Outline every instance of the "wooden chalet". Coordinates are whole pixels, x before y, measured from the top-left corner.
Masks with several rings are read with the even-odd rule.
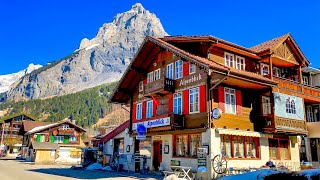
[[[18,113],[20,114],[16,114],[5,117],[1,119],[0,120],[0,139],[1,143],[0,144],[2,143],[6,144],[6,139],[19,139],[14,147],[8,147],[10,148],[9,151],[11,153],[18,153],[21,147],[22,140],[22,136],[20,134],[19,136],[19,131],[22,125],[22,122],[27,121],[36,121],[36,118],[35,118],[30,115],[23,113]]]
[[[290,34],[287,34],[250,48],[246,48],[212,36],[170,36],[162,38],[146,37],[139,50],[120,81],[110,100],[111,102],[129,105],[131,112],[129,129],[135,139],[134,148],[138,155],[142,147],[150,147],[151,162],[148,166],[154,170],[158,170],[160,163],[166,170],[172,164],[171,160],[178,161],[180,165],[193,167],[194,172],[197,168],[197,149],[201,147],[208,147],[210,160],[214,155],[221,154],[228,159],[228,167],[247,168],[249,163],[251,167],[260,167],[271,159],[276,162],[285,162],[291,170],[297,170],[300,166],[298,142],[297,135],[307,135],[307,130],[304,107],[306,103],[318,103],[320,90],[303,84],[304,74],[303,69],[309,66],[309,62],[305,57]],[[141,125],[147,127],[146,140],[141,141],[137,139],[137,126]],[[212,110],[217,109],[221,112],[221,117],[216,119],[212,115]],[[207,163],[208,175],[213,175],[211,163]]]
[[[27,157],[33,161],[37,163],[52,163],[75,164],[79,164],[81,161],[81,149],[84,145],[81,140],[81,134],[87,132],[82,128],[77,125],[72,120],[66,119],[61,121],[40,126],[35,127],[28,131],[24,135],[24,140],[23,144],[27,145],[28,149],[28,153]]]

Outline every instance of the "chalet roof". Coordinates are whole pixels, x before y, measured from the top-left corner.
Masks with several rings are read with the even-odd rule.
[[[249,72],[243,71],[228,67],[224,65],[208,59],[192,54],[181,49],[167,42],[163,39],[147,36],[141,46],[131,63],[123,75],[112,94],[109,100],[111,102],[126,103],[130,98],[129,94],[134,91],[136,86],[142,78],[142,72],[146,72],[149,66],[152,65],[154,57],[147,59],[143,55],[147,50],[149,48],[151,52],[148,51],[148,54],[153,54],[153,56],[158,55],[154,52],[160,53],[161,50],[165,50],[170,52],[182,58],[183,59],[188,60],[197,65],[208,71],[209,69],[217,71],[221,73],[226,73],[230,72],[231,75],[244,77],[270,84],[274,85],[278,84],[276,82],[257,74]]]
[[[75,127],[79,129],[81,130],[79,131],[86,132],[86,130],[79,126],[75,124],[71,123],[69,119],[65,119],[63,120],[62,120],[58,122],[54,123],[41,126],[35,127],[26,133],[27,134],[32,134],[43,131],[50,128],[55,127],[59,125],[64,124],[66,123]]]
[[[35,121],[36,120],[38,119],[36,118],[31,115],[24,113],[17,113],[15,114],[14,114],[4,117],[0,119],[0,123],[1,123],[8,120],[13,118],[16,117],[23,115],[29,117],[30,119]]]
[[[49,122],[35,121],[23,121],[22,123],[22,127],[20,128],[19,135],[23,135],[27,132],[31,130],[36,127],[48,125],[53,123]]]
[[[55,143],[45,142],[32,142],[30,149],[41,150],[54,150],[59,149],[59,145]]]
[[[116,128],[112,131],[107,134],[103,137],[102,138],[100,141],[101,142],[106,142],[113,138],[122,132],[127,128],[129,127],[130,123],[130,122],[128,119],[127,121],[123,123]]]
[[[249,49],[258,53],[261,52],[268,50],[269,50],[280,43],[281,42],[282,42],[284,38],[288,37],[289,34],[286,34],[275,38],[262,43],[254,46],[250,48]]]

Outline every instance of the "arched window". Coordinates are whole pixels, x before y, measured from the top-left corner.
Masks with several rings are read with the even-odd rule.
[[[296,111],[295,100],[288,98],[286,100],[286,113],[295,114],[296,114]]]

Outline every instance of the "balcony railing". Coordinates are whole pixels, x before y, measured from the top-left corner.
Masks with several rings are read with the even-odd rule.
[[[172,92],[174,92],[174,80],[166,78],[165,79],[164,77],[159,80],[158,80],[145,84],[144,89],[144,95],[149,95],[158,94],[164,94]]]
[[[306,122],[303,120],[294,120],[285,118],[275,117],[275,119],[274,123],[276,131],[293,132],[304,134],[307,132]]]
[[[308,85],[301,84],[301,83],[284,78],[282,78],[274,76],[274,80],[278,82],[278,86],[284,89],[297,92],[303,94],[316,97],[320,97],[320,88],[308,86]]]

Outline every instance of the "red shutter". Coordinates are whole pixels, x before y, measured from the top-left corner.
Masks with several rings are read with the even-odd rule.
[[[240,90],[236,90],[236,113],[239,115],[243,114],[242,113],[242,98],[241,91]]]
[[[156,104],[155,100],[153,100],[153,117],[156,116],[157,105]]]
[[[143,82],[143,84],[147,84],[147,79],[144,79]]]
[[[145,119],[146,117],[146,101],[143,101],[142,106],[142,119]]]
[[[169,98],[168,101],[168,113],[172,113],[173,111],[173,94],[169,94],[168,97]]]
[[[183,92],[183,111],[185,115],[189,114],[189,89],[185,90]]]
[[[202,112],[206,112],[206,94],[205,87],[207,86],[203,85],[199,87],[199,94],[200,102],[199,100],[200,106],[200,113]]]
[[[132,113],[132,122],[136,122],[136,104],[133,104]]]
[[[218,105],[219,109],[223,112],[225,112],[225,104],[224,91],[224,87],[222,86],[218,86]]]
[[[184,60],[183,65],[183,77],[186,76],[190,75],[189,74],[189,62],[185,62]]]

